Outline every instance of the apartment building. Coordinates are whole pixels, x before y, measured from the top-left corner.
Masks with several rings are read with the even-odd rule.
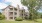
[[[18,4],[17,7],[15,7],[10,5],[8,6],[4,9],[3,10],[2,14],[4,14],[6,19],[8,20],[13,19],[13,21],[16,17],[20,17],[24,18],[25,16],[25,9],[24,8],[20,9]]]

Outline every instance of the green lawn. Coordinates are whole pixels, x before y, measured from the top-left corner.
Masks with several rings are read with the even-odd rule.
[[[42,23],[42,19],[38,19],[37,21],[39,22],[30,21],[28,20],[20,21],[12,21],[4,20],[0,20],[0,23]]]

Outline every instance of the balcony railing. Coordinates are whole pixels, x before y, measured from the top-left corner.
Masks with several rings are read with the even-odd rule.
[[[13,12],[13,8],[9,8],[9,12]]]
[[[9,17],[13,17],[12,13],[11,15],[10,13]]]

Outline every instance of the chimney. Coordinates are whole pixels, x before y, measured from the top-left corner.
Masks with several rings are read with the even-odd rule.
[[[20,9],[19,5],[17,3],[17,9]]]

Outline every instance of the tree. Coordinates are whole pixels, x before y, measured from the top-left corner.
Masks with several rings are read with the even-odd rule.
[[[21,0],[21,2],[23,5],[28,7],[30,17],[28,18],[31,19],[36,19],[38,14],[37,11],[40,7],[39,8],[39,4],[40,4],[38,0]]]
[[[2,15],[1,11],[0,14],[1,15]]]
[[[5,19],[5,15],[2,15],[1,11],[0,13],[0,20]]]
[[[5,16],[4,15],[0,15],[0,20],[6,19],[5,18]]]
[[[41,7],[41,9],[38,10],[42,10],[42,9],[41,5],[42,7],[42,0],[37,0],[39,1],[39,5],[38,5],[40,9]],[[39,17],[42,18],[42,13],[38,13]]]

